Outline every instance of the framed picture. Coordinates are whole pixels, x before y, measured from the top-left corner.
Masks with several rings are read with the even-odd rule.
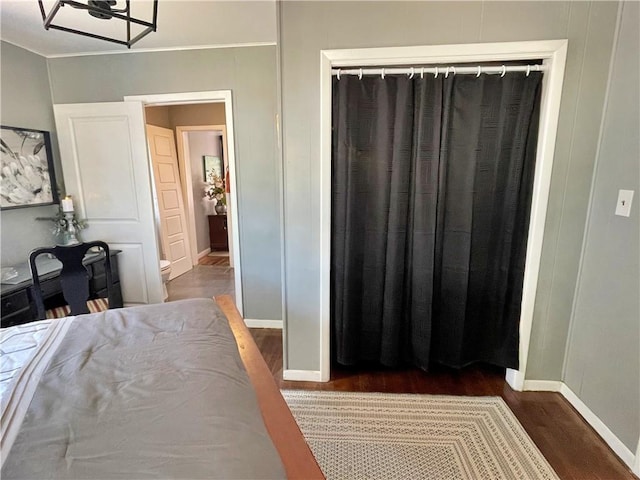
[[[4,210],[15,208],[55,204],[59,202],[57,192],[53,164],[53,160],[49,132],[24,128],[0,126],[0,208]]]
[[[215,156],[211,156],[205,155],[203,157],[203,161],[204,181],[207,182],[209,181],[209,177],[211,170],[216,175],[218,175],[224,182],[223,169],[223,163],[221,157]]]

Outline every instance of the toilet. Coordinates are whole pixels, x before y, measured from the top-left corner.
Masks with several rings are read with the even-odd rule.
[[[163,288],[164,301],[166,301],[168,297],[168,292],[166,287],[166,283],[168,282],[171,272],[171,265],[170,261],[166,260],[160,260],[161,278],[162,278]]]

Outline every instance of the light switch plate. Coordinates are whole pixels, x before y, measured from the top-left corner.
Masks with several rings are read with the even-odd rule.
[[[631,208],[634,191],[632,190],[619,190],[619,193],[615,213],[615,215],[629,217],[630,215]]]

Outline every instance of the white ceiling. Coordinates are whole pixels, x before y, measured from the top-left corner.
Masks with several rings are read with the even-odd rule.
[[[131,47],[131,51],[142,51],[212,46],[275,43],[277,38],[275,0],[246,1],[188,0],[158,0],[157,32],[152,32]],[[126,46],[60,31],[45,30],[37,0],[0,0],[0,39],[47,57],[110,52],[127,52]],[[66,6],[56,15],[56,22],[82,30],[89,28],[90,22],[95,22],[90,28],[104,29],[104,33],[116,34],[116,28],[119,38],[124,38],[124,28],[125,22],[117,19],[99,20],[89,16],[87,12]],[[132,15],[150,21],[152,17],[152,2],[148,0],[132,0]],[[54,0],[44,0],[47,13],[53,4]],[[136,35],[132,28],[132,36]]]

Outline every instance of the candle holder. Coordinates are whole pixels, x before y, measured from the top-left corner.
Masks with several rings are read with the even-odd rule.
[[[60,208],[54,217],[38,217],[35,219],[43,221],[45,220],[54,222],[51,231],[59,240],[59,245],[73,245],[81,243],[80,232],[82,229],[87,228],[87,224],[86,220],[76,218],[74,210],[64,211]]]
[[[64,212],[63,211],[66,223],[66,226],[63,237],[63,245],[69,246],[70,245],[74,245],[80,243],[77,237],[77,230],[75,224],[77,223],[75,219],[75,214],[72,210],[71,212]]]

